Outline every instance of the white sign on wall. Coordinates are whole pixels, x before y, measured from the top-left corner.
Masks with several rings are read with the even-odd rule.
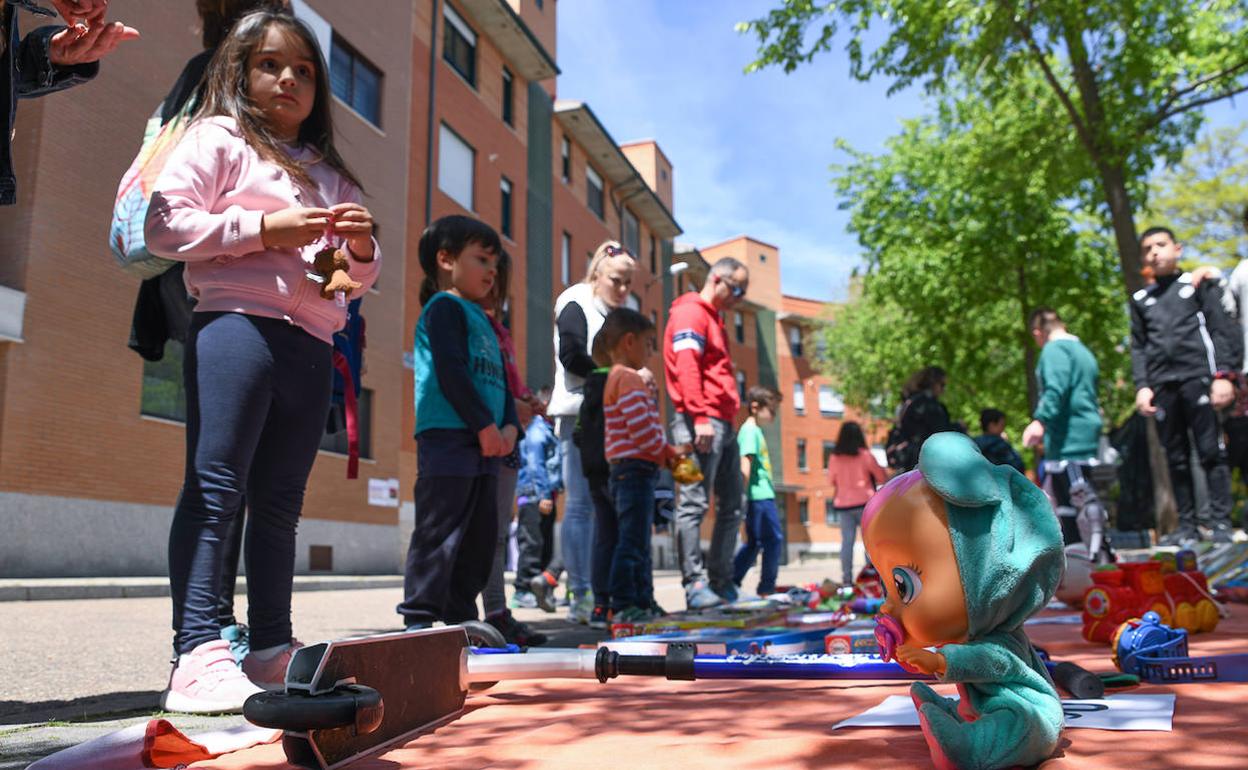
[[[370,478],[368,485],[368,505],[384,507],[399,507],[399,480],[394,478],[384,479]]]

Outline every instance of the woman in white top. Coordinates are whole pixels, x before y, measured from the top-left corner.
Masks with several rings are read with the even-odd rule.
[[[569,287],[558,298],[555,305],[554,349],[556,353],[554,386],[547,413],[556,419],[556,429],[563,455],[563,478],[566,500],[561,535],[563,561],[568,573],[568,589],[571,596],[569,620],[588,624],[593,610],[591,579],[594,526],[594,512],[589,486],[582,469],[579,451],[572,443],[572,434],[581,403],[584,379],[596,366],[591,356],[592,344],[608,312],[628,303],[636,261],[617,241],[606,241],[596,249],[584,281]]]

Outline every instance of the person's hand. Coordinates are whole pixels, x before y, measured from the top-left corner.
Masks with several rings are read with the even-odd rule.
[[[478,432],[478,439],[483,457],[499,457],[504,456],[509,452],[505,451],[505,442],[501,433],[496,425],[490,424]]]
[[[544,417],[546,408],[540,399],[535,395],[531,395],[527,401],[532,415]]]
[[[554,504],[552,499],[543,499],[539,501],[538,506],[539,512],[544,515],[548,515],[552,513],[554,509]]]
[[[1233,383],[1229,380],[1220,378],[1214,380],[1210,388],[1210,398],[1214,409],[1222,409],[1230,405],[1234,401],[1235,395]]]
[[[1136,394],[1135,405],[1137,410],[1141,415],[1147,417],[1152,416],[1157,413],[1157,408],[1153,404],[1154,393],[1151,388],[1145,387],[1139,389]]]
[[[1215,267],[1209,266],[1201,266],[1191,272],[1192,286],[1197,288],[1205,279],[1219,281],[1223,278],[1223,274],[1221,270]]]
[[[316,208],[292,207],[263,215],[261,225],[261,239],[266,249],[295,249],[311,244],[324,235],[326,228],[332,221],[332,213],[329,209]]]
[[[700,453],[705,453],[709,452],[712,446],[715,433],[713,424],[708,421],[699,423],[695,422],[694,429],[695,438],[693,444],[695,449]]]
[[[905,666],[929,675],[944,675],[946,668],[946,662],[943,655],[929,651],[924,648],[903,644],[897,646],[895,653],[897,660]]]
[[[105,23],[100,12],[99,18],[89,24],[83,23],[75,23],[50,37],[48,53],[50,64],[60,67],[68,67],[97,61],[113,51],[121,42],[137,39],[141,36],[137,30],[120,22]]]
[[[693,444],[689,443],[682,443],[672,447],[674,454],[678,457],[683,457],[693,453]]]
[[[530,422],[533,416],[533,409],[529,400],[519,399],[515,399],[514,402],[518,419],[523,426],[527,426]]]
[[[1027,425],[1023,433],[1022,440],[1024,447],[1034,447],[1042,445],[1045,431],[1043,424],[1038,420],[1034,420]]]
[[[501,456],[506,456],[511,454],[514,449],[518,436],[518,431],[515,425],[507,424],[501,431],[501,435],[504,445],[504,450]]]
[[[373,216],[367,208],[357,203],[341,203],[330,207],[332,213],[334,232],[345,239],[353,258],[362,262],[371,261],[375,255],[372,237],[373,229]]]
[[[653,397],[658,400],[658,390],[656,378],[651,370],[647,367],[643,367],[636,371],[647,387]]]

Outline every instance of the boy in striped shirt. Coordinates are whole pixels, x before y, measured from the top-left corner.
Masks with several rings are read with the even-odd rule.
[[[652,597],[643,596],[646,574],[650,569],[650,537],[653,523],[655,492],[660,466],[672,464],[693,449],[690,445],[672,446],[667,443],[653,384],[647,384],[638,370],[644,368],[655,332],[652,322],[640,313],[620,307],[607,316],[599,333],[604,348],[609,351],[612,365],[603,393],[604,449],[610,468],[609,488],[618,520],[618,540],[612,557],[609,581],[612,613],[615,621],[625,623],[651,619]]]

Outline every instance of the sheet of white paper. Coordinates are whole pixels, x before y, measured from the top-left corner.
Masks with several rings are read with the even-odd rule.
[[[1042,625],[1049,624],[1072,625],[1078,625],[1082,623],[1082,616],[1078,614],[1073,614],[1069,615],[1041,616],[1032,617],[1025,621],[1024,625]]]
[[[399,479],[390,479],[370,478],[368,484],[368,501],[369,505],[384,507],[399,507]]]
[[[1100,699],[1076,700],[1062,699],[1067,727],[1113,730],[1144,730],[1171,731],[1175,698],[1174,694],[1122,694]],[[919,723],[917,714],[910,696],[893,695],[888,697],[880,704],[858,715],[837,723],[832,729],[847,727],[908,726],[917,727]],[[956,694],[948,697],[958,698]]]

